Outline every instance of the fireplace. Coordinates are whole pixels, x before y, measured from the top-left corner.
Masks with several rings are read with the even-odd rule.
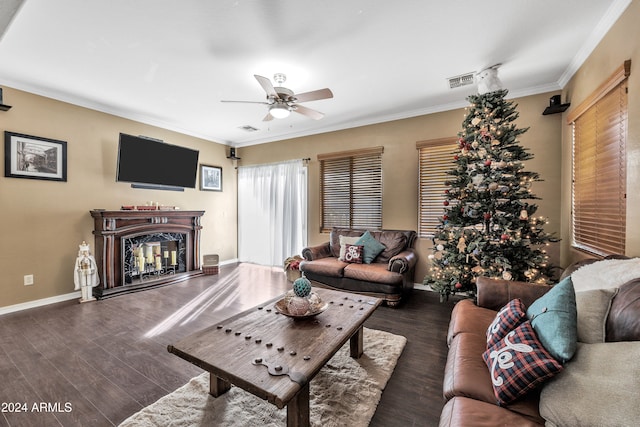
[[[179,282],[203,273],[200,269],[200,218],[205,211],[189,211],[169,210],[142,211],[128,210],[116,211],[94,210],[90,212],[94,220],[95,256],[100,275],[100,285],[94,289],[94,296],[101,298]]]

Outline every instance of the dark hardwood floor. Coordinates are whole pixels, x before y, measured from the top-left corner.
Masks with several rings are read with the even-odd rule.
[[[70,301],[0,316],[0,426],[116,426],[127,417],[186,383],[189,379],[201,373],[200,369],[169,353],[166,346],[182,337],[284,293],[290,286],[280,269],[243,264],[221,268],[219,275],[197,277],[181,283],[85,304]],[[380,307],[364,325],[370,328],[384,330],[407,337],[408,343],[384,392],[372,422],[372,427],[437,425],[443,402],[441,390],[446,353],[445,335],[453,302],[439,303],[437,293],[414,291],[410,300],[399,308]]]

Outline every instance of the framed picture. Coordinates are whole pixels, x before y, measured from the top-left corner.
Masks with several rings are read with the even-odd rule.
[[[222,168],[217,166],[211,166],[200,164],[200,190],[207,191],[222,191]]]
[[[67,142],[5,131],[5,177],[49,180],[60,181],[67,181]]]

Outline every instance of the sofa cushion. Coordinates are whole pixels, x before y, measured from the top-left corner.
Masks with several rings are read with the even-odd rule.
[[[376,262],[386,263],[394,256],[406,249],[408,245],[408,241],[406,232],[388,230],[390,231],[374,232],[371,234],[381,243],[386,247],[378,256]]]
[[[343,261],[350,263],[363,264],[363,253],[364,247],[360,245],[350,244],[345,244],[345,252]]]
[[[376,263],[370,264],[347,264],[344,269],[343,274],[345,278],[355,279],[367,282],[374,282],[395,285],[402,285],[403,281],[403,276],[399,273],[389,271],[386,264]]]
[[[626,426],[637,425],[640,415],[640,406],[637,399],[640,394],[640,365],[638,361],[640,357],[640,341],[626,342],[587,344],[579,343],[575,358],[565,365],[564,371],[545,385],[540,395],[540,413],[547,421],[547,426]]]
[[[486,350],[486,339],[483,335],[468,333],[460,333],[452,340],[447,357],[443,385],[443,395],[446,401],[458,395],[495,404],[496,400],[492,389],[490,373],[482,357],[482,353]]]
[[[472,299],[465,299],[457,302],[452,311],[447,337],[447,345],[450,345],[453,338],[458,334],[463,332],[472,333],[481,336],[485,336],[487,329],[491,322],[495,319],[496,311],[480,307],[475,304]]]
[[[356,242],[355,244],[364,246],[363,253],[364,251],[364,263],[368,264],[372,263],[375,258],[385,249],[385,245],[384,245],[374,238],[369,231],[366,231]]]
[[[567,277],[542,296],[532,303],[527,310],[527,316],[530,320],[538,338],[555,359],[563,363],[571,359],[576,349],[577,337],[577,319],[575,295],[571,277]]]
[[[301,261],[301,270],[306,273],[310,273],[327,276],[338,277],[343,277],[344,269],[348,264],[333,257],[326,258],[322,258],[312,261]]]
[[[580,292],[576,292],[577,326],[577,341],[585,343],[600,343],[605,342],[606,332],[606,321],[611,305],[611,301],[617,292],[617,288],[611,289],[599,289]]]
[[[490,373],[482,357],[482,353],[486,347],[486,339],[483,333],[476,334],[463,332],[455,336],[451,343],[446,362],[443,385],[443,395],[446,400],[459,396],[485,402],[496,407],[496,398],[492,387]],[[538,409],[538,392],[535,390],[517,401],[513,402],[507,406],[508,409],[536,422],[540,424],[544,422],[540,416]]]
[[[496,344],[506,336],[511,331],[526,319],[526,308],[520,299],[513,299],[497,313],[493,321],[486,330],[487,348],[489,348]]]
[[[606,337],[606,341],[640,341],[640,317],[638,314],[640,311],[640,279],[635,279],[621,286],[612,301],[611,308],[607,320],[606,328],[607,332]]]
[[[506,405],[523,396],[557,374],[562,370],[562,366],[544,347],[536,335],[530,321],[526,321],[509,333],[504,339],[484,352],[482,356],[489,370],[495,396],[499,405]]]
[[[340,247],[339,258],[341,261],[345,261],[345,257],[346,247],[347,244],[355,244],[360,237],[361,236],[352,236],[340,235],[339,237]]]
[[[448,401],[443,408],[439,422],[439,427],[486,427],[507,426],[530,427],[539,427],[542,423],[537,419],[532,420],[528,417],[508,409],[496,406],[496,405],[464,397],[455,397]]]

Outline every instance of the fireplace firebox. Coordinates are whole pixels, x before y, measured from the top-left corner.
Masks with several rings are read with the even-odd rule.
[[[92,210],[91,214],[94,219],[95,256],[100,276],[100,284],[94,290],[94,296],[102,298],[182,281],[201,274],[200,265],[200,219],[205,211],[155,210],[124,210],[118,211]]]

